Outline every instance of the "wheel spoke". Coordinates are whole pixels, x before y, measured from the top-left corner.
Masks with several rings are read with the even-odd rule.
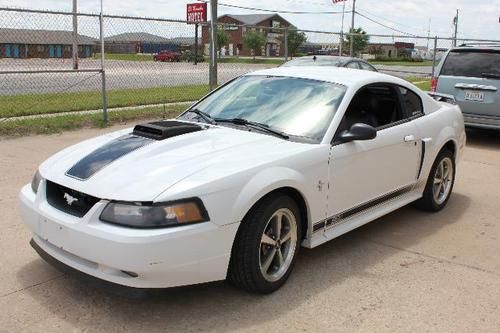
[[[450,170],[449,167],[446,167],[444,172],[443,179],[443,180],[447,180],[448,179],[450,174]]]
[[[282,222],[283,214],[280,214],[276,216],[275,226],[274,233],[276,237],[276,239],[280,239],[281,235]]]
[[[274,247],[269,253],[267,257],[262,264],[262,267],[265,272],[267,272],[273,261],[276,255],[276,250]]]
[[[439,167],[440,178],[443,178],[444,172],[444,163],[442,162]]]
[[[276,241],[271,238],[271,237],[264,233],[261,240],[261,243],[264,244],[268,245],[273,246],[276,244]]]
[[[442,183],[442,179],[438,178],[434,178],[434,185],[437,185]]]
[[[289,230],[287,233],[282,236],[280,240],[281,242],[281,244],[285,244],[290,238],[291,240],[292,234],[293,233]]]
[[[277,249],[276,254],[277,260],[279,267],[281,267],[283,263],[283,255],[281,249]]]

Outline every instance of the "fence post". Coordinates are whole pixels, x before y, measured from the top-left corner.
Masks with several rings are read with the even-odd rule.
[[[285,52],[284,50],[285,57],[285,61],[288,61],[289,54],[288,53],[288,30],[287,27],[284,31],[284,42]]]
[[[101,76],[102,88],[101,86],[102,99],[103,119],[106,124],[108,122],[107,103],[106,81],[105,68],[105,54],[104,31],[104,26],[103,21],[104,19],[102,9],[99,17],[100,31],[101,58]]]
[[[78,55],[79,57],[78,50],[78,25],[77,4],[77,0],[73,0],[73,14],[72,21],[73,25],[72,38],[72,53],[73,65],[73,69],[77,70],[78,68]]]
[[[436,76],[435,75],[436,66],[437,54],[437,44],[438,38],[439,37],[435,36],[434,41],[433,62],[432,69],[432,77]]]

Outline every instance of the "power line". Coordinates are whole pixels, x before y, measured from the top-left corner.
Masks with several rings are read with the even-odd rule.
[[[393,31],[406,35],[407,35],[410,37],[418,37],[414,34],[413,34],[399,30],[384,24],[373,19],[359,12],[356,12],[358,15],[374,23],[381,26]]]
[[[360,10],[368,14],[381,20],[395,24],[400,26],[403,27],[415,30],[422,31],[423,33],[423,31],[427,32],[428,30],[426,29],[418,28],[407,25],[390,19],[377,15],[372,12],[368,11],[367,10],[362,8],[358,8],[358,10]],[[446,32],[438,30],[431,30],[434,32],[443,33],[447,34],[450,32]]]
[[[219,6],[249,10],[250,10],[275,13],[290,14],[342,14],[342,12],[334,11],[295,11],[275,10],[267,9],[251,7],[241,6],[229,4],[221,3],[219,3]],[[350,13],[350,11],[346,11],[346,13]]]

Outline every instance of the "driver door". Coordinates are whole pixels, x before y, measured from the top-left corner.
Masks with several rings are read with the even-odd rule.
[[[328,217],[333,217],[332,221],[346,219],[410,191],[417,180],[417,175],[420,162],[420,136],[414,122],[409,120],[402,107],[399,89],[395,86],[378,84],[362,88],[354,98],[345,114],[337,132],[336,137],[349,128],[354,123],[364,123],[377,128],[377,135],[375,139],[364,141],[354,141],[343,143],[333,143],[331,150],[331,159],[329,164],[330,180],[330,189],[328,203]]]

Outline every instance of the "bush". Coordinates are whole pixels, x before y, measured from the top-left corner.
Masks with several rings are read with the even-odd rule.
[[[195,59],[195,53],[189,50],[187,50],[182,52],[180,57],[180,61],[185,62],[190,62],[194,63]],[[206,60],[201,52],[197,54],[197,62],[203,62]]]
[[[421,58],[401,57],[394,58],[383,56],[376,56],[374,60],[376,61],[385,62],[421,62],[425,61]]]

